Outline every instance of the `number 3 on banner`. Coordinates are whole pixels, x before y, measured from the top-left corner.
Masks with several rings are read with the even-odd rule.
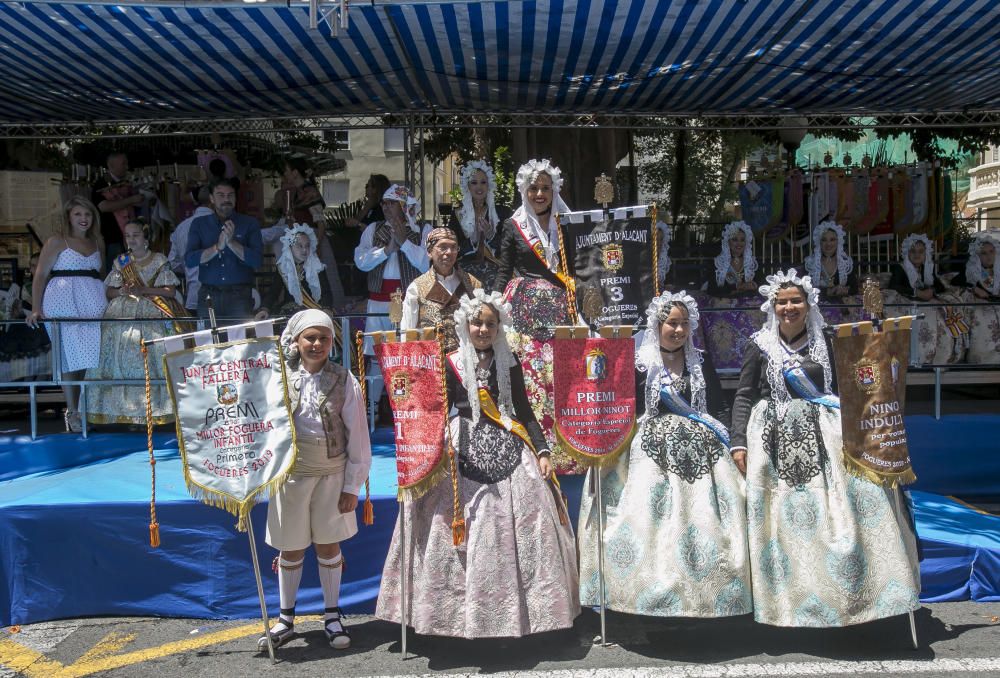
[[[624,299],[624,295],[621,287],[615,286],[610,288],[611,296],[611,300],[614,302],[620,302]]]

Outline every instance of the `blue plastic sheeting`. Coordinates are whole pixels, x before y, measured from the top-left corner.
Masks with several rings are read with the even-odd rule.
[[[89,464],[68,468],[50,468],[0,483],[0,625],[99,615],[140,615],[213,618],[249,618],[259,614],[247,537],[234,531],[235,519],[225,512],[193,501],[186,492],[176,448],[157,450],[157,508],[163,545],[158,549],[148,547],[149,467],[145,450],[112,458],[94,451]],[[914,512],[924,557],[921,567],[924,601],[1000,600],[1000,518],[984,515],[955,502],[924,492],[913,492]],[[998,460],[985,458],[998,417],[949,417],[938,422],[926,417],[910,417],[908,423],[920,484],[943,483],[934,475],[947,473],[954,488],[947,492],[971,494],[970,489],[996,494],[1000,475],[987,470]],[[342,592],[343,607],[355,611],[373,611],[383,563],[397,514],[394,458],[390,430],[378,430],[373,440],[372,488],[376,525],[364,528],[343,546],[347,561]],[[260,505],[252,513],[270,611],[277,610],[277,586],[270,565],[275,552],[263,543],[266,507]],[[50,436],[35,449],[54,463],[63,464],[69,454],[79,460],[84,453],[81,442],[67,436]],[[307,560],[298,609],[306,614],[323,608],[312,552]],[[561,479],[575,526],[583,478],[578,476]],[[8,470],[7,462],[16,451],[0,449],[0,468]],[[144,448],[144,436],[131,436],[134,450]],[[46,451],[46,445],[64,452]]]
[[[226,512],[191,500],[183,483],[179,454],[174,450],[157,450],[157,513],[160,526],[161,548],[149,548],[149,453],[141,452],[60,471],[40,473],[0,484],[0,625],[99,615],[129,615],[212,618],[246,618],[260,615],[247,536],[236,532],[234,518]],[[378,431],[373,440],[372,492],[376,525],[365,527],[342,547],[346,558],[341,603],[347,611],[373,612],[384,561],[397,514],[395,472],[391,431]],[[252,516],[269,609],[278,609],[277,586],[270,567],[276,552],[264,543],[266,504],[255,507]],[[309,551],[298,603],[300,613],[320,612],[323,606],[313,553]],[[576,518],[582,477],[563,482]]]
[[[1000,602],[1000,517],[988,514],[949,498],[914,490],[912,494],[914,511],[922,550],[921,576],[923,589],[921,598],[926,602],[940,602],[962,600],[972,600],[980,602]]]
[[[944,495],[955,495],[967,497],[1000,497],[1000,415],[979,414],[975,415],[949,415],[937,421],[931,416],[907,416],[905,420],[911,457],[918,479],[912,489]]]
[[[84,438],[80,435],[50,435],[33,440],[28,436],[0,435],[0,482],[34,474],[50,472],[117,458],[147,448],[147,438],[145,433],[97,433]],[[177,449],[176,434],[155,433],[153,437],[154,449]]]

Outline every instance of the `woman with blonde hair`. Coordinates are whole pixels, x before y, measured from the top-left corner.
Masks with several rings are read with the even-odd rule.
[[[74,197],[65,204],[63,230],[48,239],[43,247],[33,279],[32,292],[35,309],[27,318],[27,325],[37,328],[39,320],[64,318],[81,319],[101,319],[107,303],[101,273],[103,269],[103,244],[100,237],[100,216],[96,207],[86,198]],[[51,337],[59,336],[60,353],[59,357],[63,380],[74,381],[83,379],[87,368],[97,367],[100,357],[100,324],[96,322],[67,323],[59,323],[58,329],[48,328]],[[64,415],[65,430],[75,432],[83,430],[79,410],[80,386],[66,385],[63,390],[67,405]]]

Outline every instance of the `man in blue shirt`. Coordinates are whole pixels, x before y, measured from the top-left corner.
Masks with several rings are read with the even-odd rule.
[[[198,293],[198,313],[200,317],[208,317],[208,306],[206,299],[210,297],[219,317],[241,320],[248,320],[252,315],[252,291],[255,273],[262,263],[263,246],[260,226],[256,219],[235,212],[237,186],[232,179],[222,178],[213,181],[209,186],[213,213],[194,219],[190,227],[185,258],[186,265],[191,268],[198,267],[201,286]]]

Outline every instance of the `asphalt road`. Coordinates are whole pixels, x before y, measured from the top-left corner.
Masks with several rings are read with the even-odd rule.
[[[482,673],[497,674],[612,677],[645,676],[762,676],[839,675],[1000,676],[1000,603],[950,603],[926,605],[915,614],[920,649],[912,650],[908,621],[904,616],[843,629],[780,629],[756,624],[748,617],[718,620],[660,619],[607,614],[608,647],[593,643],[600,630],[599,615],[585,610],[572,630],[507,641],[446,639],[409,635],[407,659],[402,658],[399,627],[361,615],[349,617],[354,647],[341,653],[328,647],[317,617],[299,618],[298,637],[278,651],[278,665],[256,651],[260,620],[216,621],[184,619],[110,618],[59,621],[0,631],[0,677],[20,675],[41,678],[96,675],[116,677],[205,678],[253,675],[308,676],[324,675],[353,676],[421,675],[438,672],[466,675]]]

